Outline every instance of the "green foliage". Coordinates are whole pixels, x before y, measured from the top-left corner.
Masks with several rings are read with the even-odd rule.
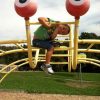
[[[81,39],[100,39],[100,37],[98,36],[94,33],[82,32],[80,36],[78,37]]]

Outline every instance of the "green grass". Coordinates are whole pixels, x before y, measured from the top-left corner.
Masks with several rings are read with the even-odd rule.
[[[76,95],[95,95],[99,96],[100,94],[100,74],[94,73],[83,73],[82,76],[82,82],[80,82],[80,78],[78,73],[73,73],[61,72],[57,72],[53,75],[46,75],[45,73],[41,72],[14,72],[16,73],[12,73],[5,79],[4,80],[0,85],[0,90],[3,91],[22,91],[30,93],[41,93],[58,94],[64,94],[73,95],[71,94]]]

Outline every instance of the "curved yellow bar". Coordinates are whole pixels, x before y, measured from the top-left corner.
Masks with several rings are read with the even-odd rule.
[[[100,64],[95,63],[95,62],[82,60],[79,60],[80,63],[87,63],[92,64],[96,66],[100,67]]]
[[[98,60],[90,58],[80,58],[77,60],[86,60],[84,61],[88,60],[86,61],[92,61],[98,63],[100,63],[100,60]]]

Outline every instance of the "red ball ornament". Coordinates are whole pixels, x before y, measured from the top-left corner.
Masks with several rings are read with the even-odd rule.
[[[35,0],[15,0],[15,3],[14,4],[15,10],[19,16],[23,17],[28,18],[35,14],[37,10],[37,4]]]
[[[66,9],[70,15],[71,14],[73,17],[74,15],[77,20],[80,16],[81,16],[85,14],[89,9],[90,5],[90,0],[66,0]]]

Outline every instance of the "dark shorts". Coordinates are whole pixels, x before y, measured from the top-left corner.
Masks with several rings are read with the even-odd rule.
[[[33,42],[33,46],[36,47],[37,47],[49,50],[50,49],[53,47],[52,41],[46,40],[40,40],[37,39],[32,41]]]

